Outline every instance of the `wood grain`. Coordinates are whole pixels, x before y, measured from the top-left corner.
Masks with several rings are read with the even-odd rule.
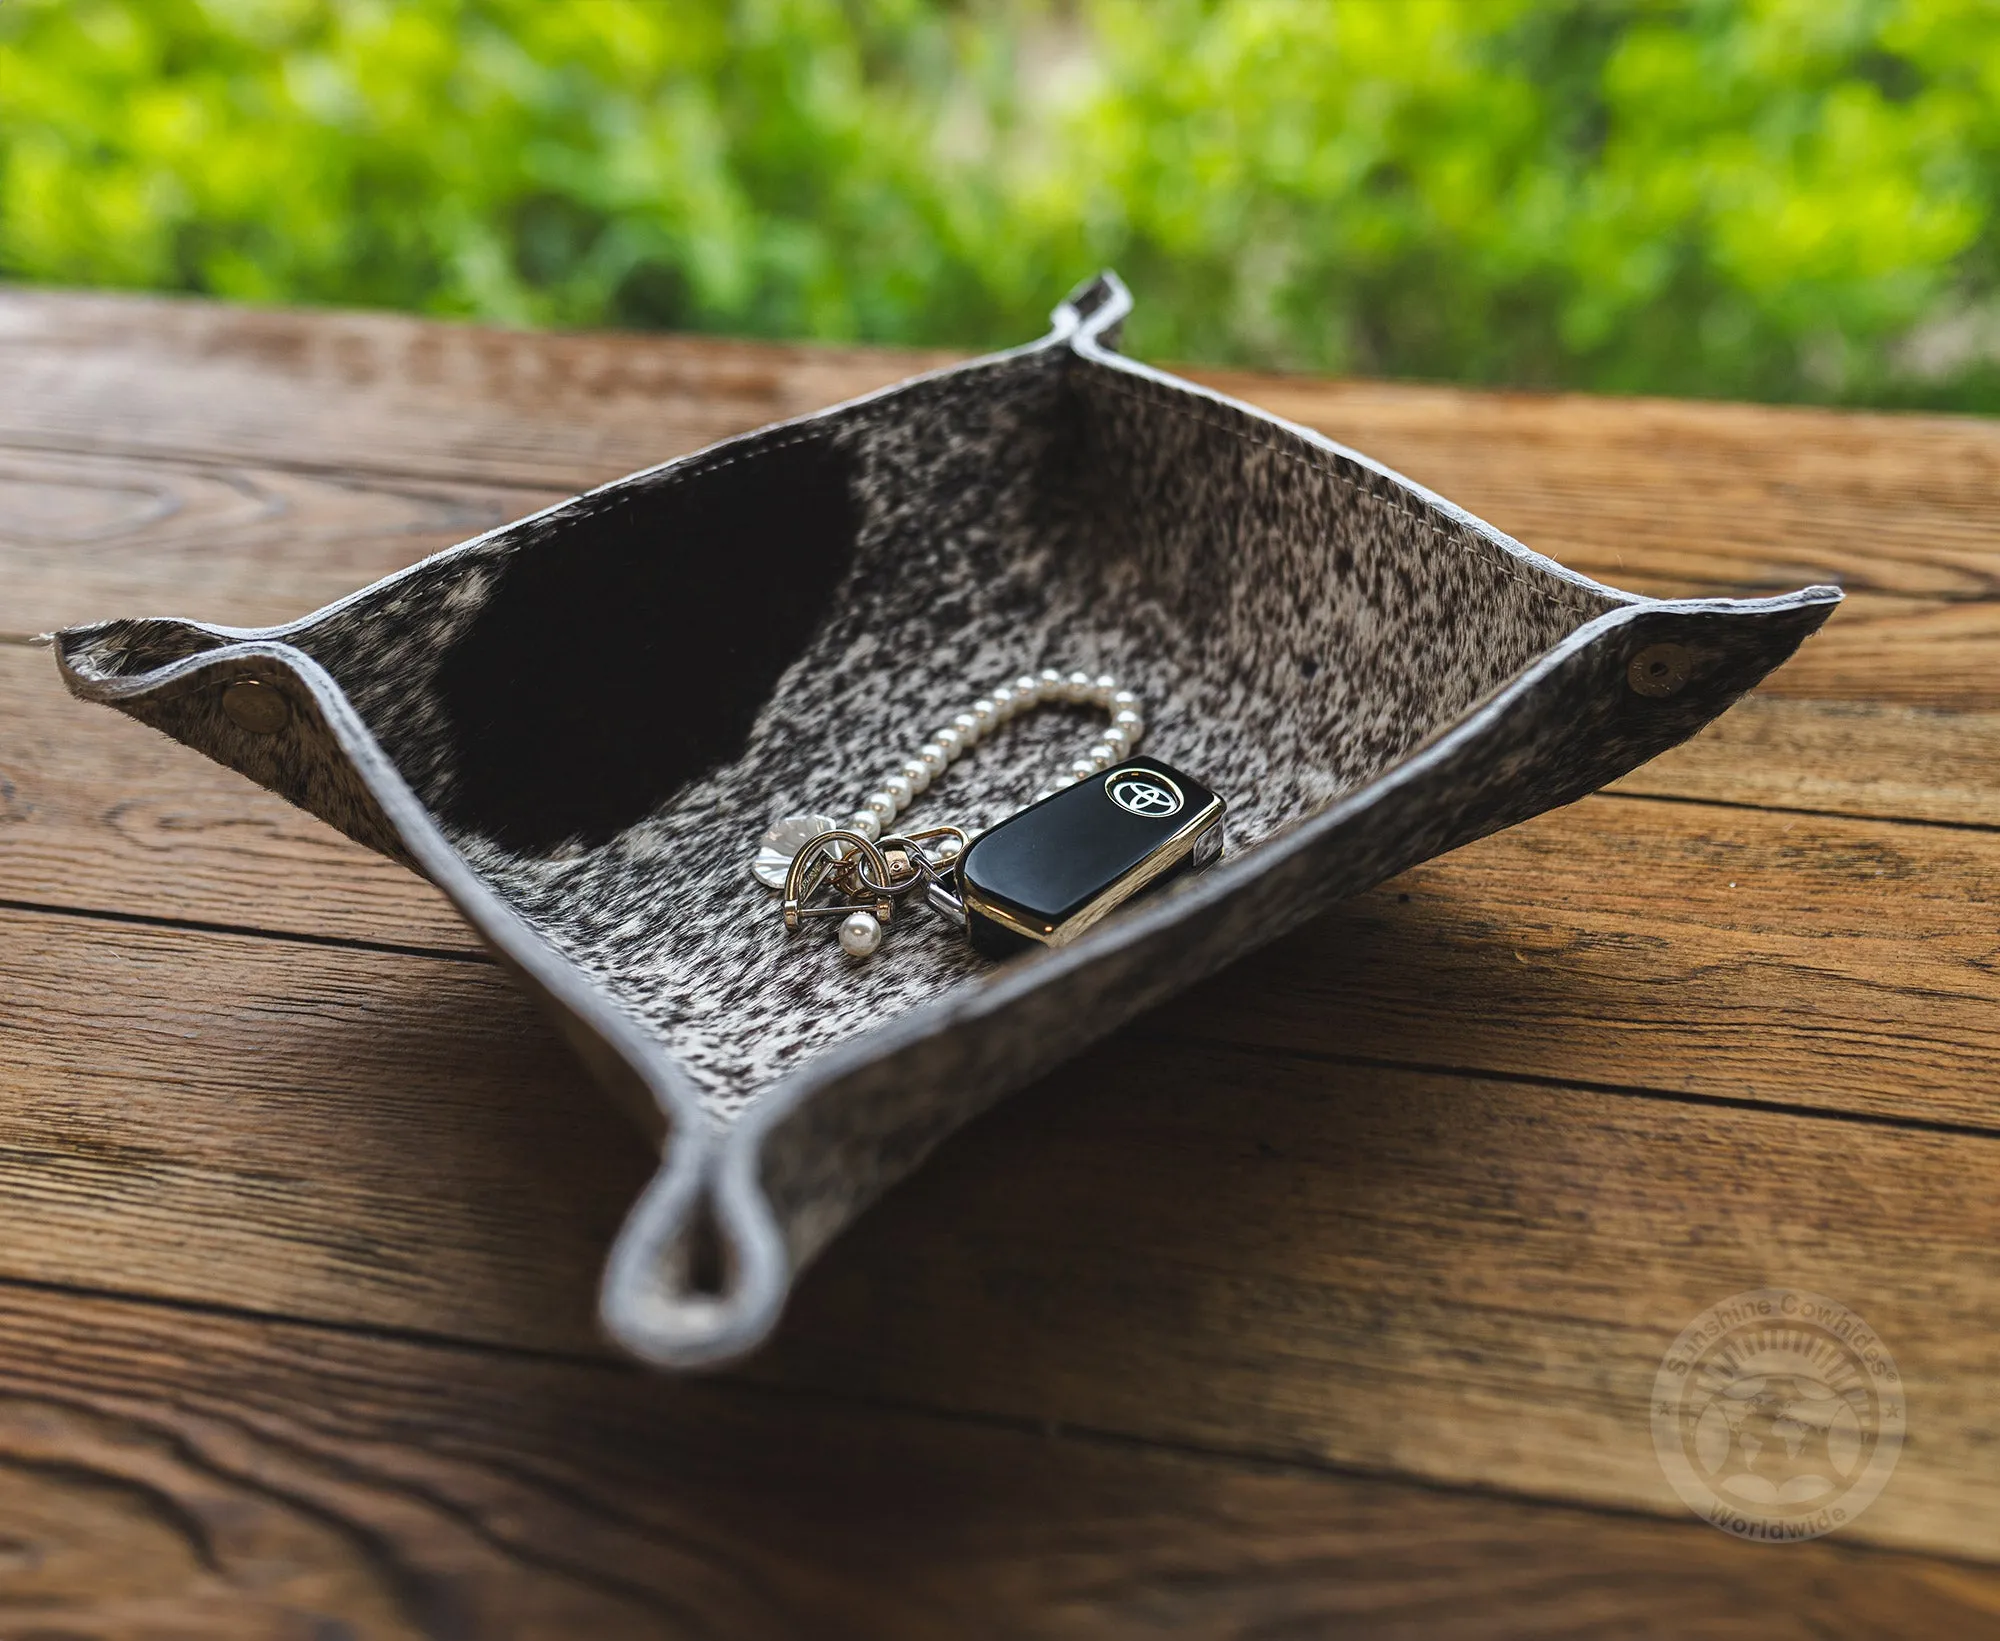
[[[651,1172],[647,1147],[495,966],[0,911],[0,1152],[11,1187],[0,1199],[0,1241],[13,1241],[11,1275],[162,1296],[189,1296],[280,1313],[357,1319],[544,1347],[595,1350],[594,1273],[625,1210]]]
[[[122,714],[68,697],[50,654],[38,647],[0,644],[0,902],[49,904],[130,916],[260,929],[325,940],[358,940],[473,955],[479,945],[444,896],[415,874],[363,848],[277,796]]]
[[[2000,1138],[1358,1064],[1188,1041],[1177,1010],[1061,1073],[959,1138],[828,1256],[760,1374],[897,1401],[1513,1491],[1672,1513],[1644,1418],[1650,1379],[1674,1333],[1706,1305],[1757,1285],[1802,1286],[1856,1306],[1892,1343],[1923,1419],[1892,1488],[1850,1535],[1999,1560],[2000,1474],[1985,1460],[2000,1402],[2000,1292],[1990,1268],[2000,1209],[1987,1185]],[[0,1277],[141,1293],[541,1349],[592,1351],[588,1303],[611,1230],[647,1172],[643,1149],[490,967],[17,916],[0,918],[9,1028],[0,1039],[0,1151],[16,1187],[0,1200]],[[92,998],[89,1032],[74,1027],[76,996]]]
[[[2000,1129],[2000,833],[1669,805],[1597,796],[1409,872],[1239,965],[1171,1011],[1171,1030],[1194,1038],[1580,1081]]]
[[[532,1361],[58,1295],[0,1293],[0,1622],[10,1637],[270,1638],[520,1636],[931,1641],[936,1638],[1334,1634],[1445,1641],[1514,1637],[1754,1635],[1779,1641],[1986,1633],[2000,1614],[2000,1573],[1819,1542],[1778,1553],[1741,1545],[1692,1522],[1665,1523],[1277,1466],[688,1382],[656,1382],[622,1369]]]
[[[282,469],[10,450],[0,445],[0,574],[6,590],[0,609],[9,633],[26,635],[113,616],[169,613],[240,627],[290,621],[427,555],[560,499],[563,493],[416,479],[347,478]]]
[[[1655,1373],[1676,1334],[1710,1305],[1766,1285],[1823,1293],[1857,1309],[1890,1345],[1908,1387],[1912,1433],[1890,1487],[1842,1537],[1912,1544],[1990,1560],[2000,1555],[2000,1469],[1991,1462],[2000,1402],[2000,1290],[1993,1278],[1995,1139],[1474,1078],[1323,1064],[1133,1036],[1073,1067],[952,1142],[810,1273],[775,1350],[748,1371],[900,1401],[1067,1422],[1138,1436],[1672,1513],[1645,1414]]]
[[[13,291],[0,292],[0,442],[30,449],[139,454],[576,490],[766,422],[874,389],[952,356],[661,337],[529,335],[377,315],[262,312],[148,298]],[[1395,467],[1570,566],[1641,592],[1776,591],[1816,580],[1946,602],[1990,598],[2000,586],[2000,430],[1981,420],[1479,392],[1410,384],[1332,382],[1199,370],[1196,378],[1321,430]]]
[[[775,1350],[728,1382],[660,1381],[627,1369],[595,1337],[590,1310],[608,1238],[650,1166],[643,1144],[482,958],[441,897],[230,774],[104,710],[70,702],[45,652],[0,641],[0,1637],[2000,1634],[2000,431],[1994,424],[1211,375],[1224,388],[1359,446],[1578,569],[1664,594],[1767,590],[1836,579],[1856,591],[1825,633],[1706,734],[1605,794],[1429,864],[1252,959],[996,1112],[947,1146],[809,1274]],[[898,378],[941,357],[664,338],[537,337],[391,318],[0,290],[0,640],[100,614],[183,612],[235,625],[292,617],[433,549],[608,476]],[[1836,1543],[1748,1549],[1687,1519],[1652,1456],[1646,1402],[1666,1342],[1697,1312],[1762,1285],[1808,1287],[1856,1306],[1895,1352],[1910,1386],[1912,1434],[1889,1490]]]
[[[0,289],[0,443],[24,448],[246,463],[280,462],[314,471],[464,480],[574,491],[714,441],[891,383],[951,355],[602,334],[552,335],[443,324],[387,314],[264,311],[147,297],[50,293]]]
[[[1954,711],[1870,701],[1831,701],[1802,698],[1771,686],[1789,679],[1783,670],[1768,685],[1741,701],[1692,740],[1622,778],[1611,789],[1621,793],[1828,813],[2000,827],[2000,711]]]

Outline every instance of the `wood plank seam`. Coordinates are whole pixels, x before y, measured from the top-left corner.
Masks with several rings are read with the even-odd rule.
[[[1221,1048],[1250,1057],[1367,1070],[1411,1072],[1472,1081],[1504,1083],[1528,1088],[1559,1089],[1730,1110],[1783,1115],[1809,1121],[1832,1121],[1869,1127],[2000,1141],[2000,1127],[1824,1106],[1589,1079],[1554,1073],[1527,1073],[1481,1067],[1272,1045],[1254,1040],[1160,1028],[1148,1029],[1143,1021],[1139,1028],[1153,1041],[1203,1048]]]
[[[0,898],[0,911],[15,911],[30,915],[74,918],[124,926],[146,927],[258,939],[315,947],[437,959],[491,966],[495,960],[485,950],[426,946],[359,937],[318,935],[311,932],[253,925],[237,925],[151,913],[125,913],[110,909]]]
[[[1651,804],[1669,804],[1693,808],[1776,814],[1877,824],[1895,827],[1905,826],[1984,834],[2000,833],[2000,822],[1982,822],[1904,815],[1892,815],[1675,793],[1639,791],[1621,788],[1605,788],[1588,795],[1589,799]],[[1625,781],[1644,776],[1644,765]]]

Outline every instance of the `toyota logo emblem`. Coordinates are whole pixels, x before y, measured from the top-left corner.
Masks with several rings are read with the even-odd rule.
[[[1175,814],[1183,807],[1184,799],[1176,785],[1164,776],[1149,770],[1129,769],[1117,772],[1107,779],[1104,789],[1113,802],[1126,811],[1145,818],[1163,818]]]

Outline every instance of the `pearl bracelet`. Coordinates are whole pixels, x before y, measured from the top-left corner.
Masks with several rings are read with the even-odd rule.
[[[765,831],[750,866],[754,877],[770,889],[783,889],[794,858],[815,838],[839,829],[874,841],[945,771],[1000,726],[1039,706],[1065,704],[1092,706],[1108,711],[1112,721],[1093,744],[1035,797],[1035,803],[1080,780],[1106,770],[1135,750],[1146,728],[1137,696],[1110,676],[1047,669],[1025,674],[977,699],[899,764],[844,822],[819,813],[787,815]]]

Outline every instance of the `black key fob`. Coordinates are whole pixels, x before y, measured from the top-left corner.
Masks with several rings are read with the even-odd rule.
[[[1034,943],[1058,947],[1074,940],[1127,899],[1182,872],[1208,865],[1222,853],[1225,802],[1201,783],[1154,760],[1134,757],[1056,792],[982,834],[963,852],[957,872],[972,945],[986,956],[1008,956]]]

